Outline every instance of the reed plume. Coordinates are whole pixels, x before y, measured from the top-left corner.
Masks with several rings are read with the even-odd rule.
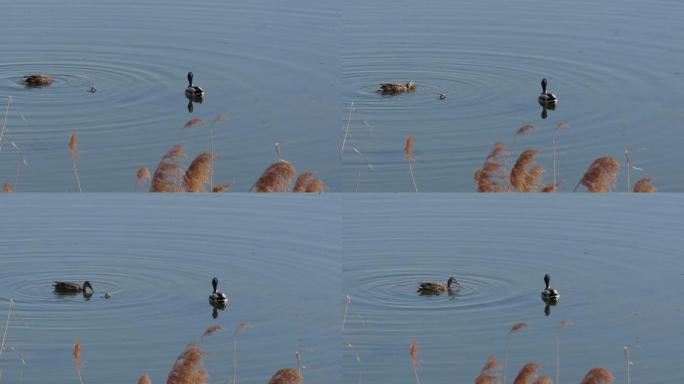
[[[497,142],[489,153],[485,160],[482,167],[474,172],[474,178],[476,182],[476,192],[507,192],[509,187],[499,182],[499,180],[506,180],[506,171],[501,157],[506,153],[506,148],[504,144],[500,142]]]
[[[593,161],[576,186],[573,191],[576,191],[580,185],[584,185],[587,189],[588,192],[607,192],[612,190],[617,180],[617,174],[620,168],[620,164],[616,159],[606,156],[608,157],[599,157]]]
[[[414,171],[414,167],[415,159],[413,153],[413,138],[410,134],[405,140],[404,153],[407,160],[410,174],[412,182],[414,188],[414,192],[418,192],[415,177]]]
[[[83,382],[81,371],[82,360],[81,357],[81,344],[78,340],[74,342],[74,346],[73,353],[72,353],[75,366],[76,367],[80,383],[82,384]]]
[[[514,384],[530,384],[530,380],[536,379],[537,373],[542,367],[540,364],[533,362],[528,362],[522,367],[518,373],[514,381]]]
[[[183,183],[184,189],[188,192],[203,192],[209,183],[213,166],[213,158],[211,152],[205,151],[196,156],[188,167],[183,177]]]
[[[152,177],[151,183],[150,192],[180,192],[182,189],[180,183],[183,174],[181,166],[178,162],[178,158],[185,156],[185,151],[182,145],[176,144],[170,148],[162,158],[157,167]]]
[[[580,384],[609,384],[613,381],[614,377],[611,371],[605,368],[591,368],[587,373],[582,380]]]
[[[196,125],[204,124],[204,121],[200,118],[194,117],[189,120],[184,124],[184,128],[190,128]]]
[[[521,135],[535,129],[536,127],[532,124],[528,124],[530,123],[522,125],[516,132],[516,135]]]
[[[556,132],[560,132],[562,130],[567,128],[568,126],[568,124],[566,123],[562,123],[562,122],[557,124],[554,130]]]
[[[289,189],[292,179],[296,173],[295,167],[290,163],[284,160],[280,160],[275,162],[268,166],[256,182],[252,188],[253,191],[258,192],[285,192]]]
[[[214,186],[211,191],[213,193],[219,193],[227,191],[232,185],[233,183],[234,182],[230,181],[228,182],[227,182],[220,184]]]
[[[271,378],[267,384],[301,384],[303,377],[301,373],[302,364],[301,363],[300,350],[295,351],[298,366],[297,369],[291,368],[282,368],[277,371]]]
[[[144,374],[140,376],[138,380],[138,384],[151,384],[151,380],[148,374]]]
[[[149,180],[150,180],[150,174],[149,169],[145,166],[141,166],[136,173],[136,181],[134,187],[134,191],[138,192],[137,191],[138,183],[142,184]]]
[[[417,343],[414,339],[410,345],[410,349],[409,354],[411,362],[413,368],[416,381],[417,384],[420,384],[420,382],[418,374],[418,348]]]
[[[78,135],[76,130],[73,130],[70,136],[69,140],[69,144],[68,144],[72,160],[72,164],[75,177],[77,186],[79,192],[82,192],[81,186],[77,170],[77,163],[78,153],[77,149],[78,141]]]
[[[3,181],[3,189],[2,187],[3,192],[8,193],[14,192],[14,187],[13,189],[12,185],[5,181]]]
[[[535,384],[551,384],[553,383],[550,377],[546,376],[540,376],[532,383]]]
[[[216,324],[208,327],[203,334],[202,337],[210,336],[211,335],[218,331],[223,329],[220,325]]]
[[[557,188],[561,185],[561,182],[556,182],[558,183],[551,183],[544,185],[542,189],[541,188],[541,192],[546,193],[552,192],[556,192]]]
[[[510,183],[518,192],[534,192],[539,190],[541,186],[544,169],[535,162],[535,155],[540,152],[533,149],[525,149],[519,156],[511,170],[510,177]]]
[[[251,325],[249,323],[241,322],[236,328],[233,335],[233,379],[232,384],[237,384],[237,353],[238,349],[237,338],[240,331],[246,329],[251,328]]]
[[[513,325],[507,335],[506,342],[506,346],[504,360],[504,374],[503,372],[504,383],[506,383],[507,367],[509,350],[510,346],[510,341],[511,335],[519,331],[528,327],[528,324],[525,322],[518,322]]]
[[[646,177],[639,180],[635,183],[634,187],[633,192],[640,193],[652,193],[656,192],[656,188],[655,187],[652,183],[652,179],[650,177]]]
[[[206,353],[197,344],[191,343],[186,346],[184,351],[177,358],[167,378],[167,384],[205,384],[209,374],[202,368],[202,361],[203,357]]]
[[[501,369],[500,365],[495,357],[489,356],[486,363],[482,369],[480,373],[476,378],[474,382],[476,384],[503,384],[503,383],[500,377],[500,373]]]
[[[295,184],[293,191],[296,192],[302,192],[311,193],[316,192],[320,193],[325,191],[325,186],[324,182],[315,176],[313,172],[308,171],[303,173],[296,179]]]

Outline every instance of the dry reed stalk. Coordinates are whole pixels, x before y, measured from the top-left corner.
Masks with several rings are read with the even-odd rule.
[[[537,371],[543,367],[539,364],[534,362],[528,362],[521,368],[516,377],[513,384],[529,384],[530,380],[535,379],[537,375]]]
[[[8,96],[6,109],[3,121],[2,127],[0,131],[0,152],[2,149],[2,140],[6,126],[6,123],[9,109],[12,102],[12,97]]]
[[[560,132],[562,130],[567,128],[568,126],[568,124],[566,123],[562,123],[562,122],[557,124],[554,130],[556,132]]]
[[[359,155],[367,164],[370,170],[374,169],[374,168],[367,156],[366,156],[359,150],[355,147],[352,147],[353,151]]]
[[[587,373],[582,380],[580,384],[609,384],[613,381],[614,377],[611,371],[605,368],[591,368]]]
[[[73,358],[78,375],[80,383],[83,384],[83,381],[81,371],[82,360],[81,357],[81,346],[80,341],[76,340],[74,343]]]
[[[293,187],[293,192],[302,192],[311,193],[316,192],[320,193],[325,191],[325,185],[322,180],[316,177],[313,172],[308,171],[303,173],[296,179],[294,189]]]
[[[188,167],[183,177],[183,186],[187,192],[203,192],[209,182],[213,165],[213,159],[211,153],[207,151],[205,151],[196,156]]]
[[[200,118],[194,117],[189,120],[184,124],[183,128],[190,128],[196,125],[204,124],[204,120],[203,120]]]
[[[177,159],[185,155],[184,149],[182,145],[176,144],[169,149],[160,161],[152,177],[150,189],[150,192],[181,192],[181,187],[180,182],[182,175],[182,168],[178,163]]]
[[[553,184],[552,182],[553,188],[553,192],[555,192],[558,185],[557,180],[557,157],[556,142],[554,138],[552,141],[553,167]]]
[[[352,299],[351,301],[351,297],[348,293],[346,296],[345,304],[343,312],[342,324],[341,329],[343,333],[345,330],[346,319],[349,307],[351,305]]]
[[[539,190],[541,186],[544,170],[542,167],[535,163],[535,155],[540,152],[533,149],[525,149],[519,156],[511,170],[510,177],[510,183],[518,192],[534,192]]]
[[[149,169],[145,166],[141,166],[138,170],[136,174],[136,181],[134,187],[134,191],[138,192],[137,191],[137,188],[139,183],[141,184],[145,182],[150,179],[150,174]]]
[[[0,341],[0,355],[2,355],[3,350],[4,352],[4,347],[7,334],[8,330],[11,312],[14,305],[14,303],[12,299],[10,299],[8,308],[8,312],[6,322],[4,329],[2,338]]]
[[[558,327],[556,337],[556,383],[559,383],[560,377],[560,332],[562,328],[566,326],[571,324],[571,321],[567,320],[561,320]]]
[[[233,335],[233,379],[232,384],[237,384],[237,352],[238,346],[237,341],[237,337],[240,331],[246,329],[251,328],[251,325],[249,323],[241,322],[236,328]]]
[[[518,322],[513,325],[509,331],[507,335],[506,342],[506,346],[504,360],[503,382],[506,383],[507,369],[508,357],[510,345],[510,339],[511,335],[519,331],[528,327],[528,324],[525,322]]]
[[[167,384],[205,384],[209,374],[202,368],[202,359],[206,352],[201,349],[197,344],[191,343],[186,346],[184,351],[177,358],[167,378]]]
[[[362,381],[362,373],[361,360],[360,356],[355,348],[351,343],[347,343],[346,346],[352,350],[355,355],[355,357],[359,367],[359,373],[358,377],[357,384],[360,384]]]
[[[627,177],[626,192],[630,192],[629,191],[631,184],[631,175],[632,163],[631,159],[629,155],[629,150],[625,149],[624,154],[626,159],[627,169]]]
[[[418,348],[417,343],[414,339],[410,345],[410,352],[409,354],[411,362],[413,368],[416,381],[417,384],[420,384],[420,382],[418,374]]]
[[[496,358],[492,356],[489,356],[486,363],[482,369],[480,373],[476,378],[474,382],[476,384],[503,384],[503,383],[500,377],[500,372],[501,368]]]
[[[576,191],[580,185],[584,185],[587,189],[588,192],[607,192],[612,190],[616,182],[618,172],[620,168],[620,164],[616,159],[606,156],[608,157],[600,157],[594,160],[575,187],[573,191]]]
[[[474,178],[476,182],[476,192],[504,192],[508,191],[508,187],[496,180],[506,180],[506,171],[502,160],[500,157],[506,153],[506,148],[504,144],[500,142],[497,142],[489,153],[485,160],[482,167],[474,172]]]
[[[285,192],[289,189],[292,179],[296,173],[295,167],[290,163],[282,159],[281,161],[277,161],[268,166],[256,182],[252,188],[253,191],[258,192]]]
[[[3,192],[8,193],[14,192],[14,187],[13,189],[12,185],[5,181],[3,181],[3,189],[2,187]]]
[[[77,161],[78,153],[77,149],[78,141],[78,135],[76,130],[73,130],[70,136],[69,141],[69,148],[72,160],[73,169],[79,193],[82,191],[79,178],[77,170]]]
[[[518,129],[516,133],[516,135],[519,135],[524,134],[536,128],[533,124],[527,123],[529,124],[525,124]]]
[[[345,145],[350,131],[350,125],[352,113],[355,109],[355,105],[353,101],[350,106],[350,107],[347,124],[341,147],[341,157],[343,157]]]
[[[212,193],[219,193],[227,191],[232,185],[234,183],[231,181],[213,186],[213,187],[211,190]]]
[[[301,360],[300,355],[300,350],[295,351],[298,367],[297,369],[291,368],[283,368],[278,370],[271,378],[267,384],[301,384],[302,380],[301,368],[302,368]]]
[[[404,153],[407,160],[410,174],[412,182],[414,188],[414,192],[418,192],[415,177],[414,171],[413,166],[414,168],[415,159],[413,153],[413,138],[410,134],[405,140]]]
[[[221,326],[216,324],[217,325],[212,325],[207,328],[203,334],[202,337],[210,336],[211,335],[218,331],[223,329]]]
[[[652,193],[656,192],[656,188],[655,187],[652,183],[652,179],[650,177],[646,177],[639,180],[635,183],[634,187],[633,192],[640,193]]]
[[[144,374],[140,376],[138,380],[138,384],[151,384],[151,380],[148,374]]]
[[[630,358],[629,350],[629,346],[625,346],[624,349],[624,354],[627,367],[626,369],[627,371],[627,384],[631,384],[631,365],[633,364]]]

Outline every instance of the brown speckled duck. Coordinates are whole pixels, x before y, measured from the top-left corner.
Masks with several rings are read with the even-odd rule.
[[[458,287],[458,282],[454,277],[450,277],[445,285],[443,282],[425,282],[419,283],[418,287],[417,292],[422,295],[439,295],[447,290],[452,290]]]
[[[386,94],[395,94],[414,91],[416,87],[415,81],[409,81],[405,84],[397,83],[383,83],[379,85],[378,93]]]
[[[49,85],[54,81],[48,75],[44,74],[33,74],[24,76],[22,81],[25,85],[30,86],[44,86]]]
[[[82,286],[80,284],[73,282],[63,282],[57,281],[53,283],[54,292],[60,294],[68,294],[83,293],[84,296],[92,295],[93,291],[93,287],[89,281],[85,281]]]

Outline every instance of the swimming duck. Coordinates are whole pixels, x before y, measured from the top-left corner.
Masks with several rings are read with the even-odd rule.
[[[44,86],[49,85],[54,81],[48,75],[44,74],[32,74],[30,75],[24,76],[22,82],[29,86]]]
[[[545,289],[541,292],[541,297],[544,302],[551,303],[557,303],[560,297],[560,295],[558,291],[550,287],[550,275],[545,273],[544,279],[545,285]]]
[[[209,302],[212,306],[219,307],[224,307],[228,301],[227,296],[223,293],[217,290],[218,280],[215,276],[212,280],[213,291],[209,298]]]
[[[544,77],[541,82],[542,89],[542,93],[540,95],[538,99],[539,103],[543,105],[552,105],[556,104],[558,100],[556,96],[553,93],[547,92],[547,81]]]
[[[188,72],[187,77],[189,84],[185,91],[186,96],[190,98],[199,98],[203,97],[204,93],[204,91],[201,87],[194,85],[193,84],[193,74],[192,72]]]
[[[379,85],[378,93],[386,94],[396,94],[406,92],[414,91],[416,87],[415,81],[409,81],[405,84],[397,83],[383,83]]]
[[[61,282],[57,281],[53,283],[54,292],[62,294],[84,293],[84,295],[88,294],[92,295],[93,289],[92,285],[89,281],[85,281],[82,286],[80,284],[73,282]],[[87,291],[89,288],[90,292]]]
[[[458,287],[459,283],[457,281],[453,276],[448,279],[446,286],[443,282],[423,282],[419,284],[417,291],[419,293],[422,295],[439,295],[447,290],[451,290]]]

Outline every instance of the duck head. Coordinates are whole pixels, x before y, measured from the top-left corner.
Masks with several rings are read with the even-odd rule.
[[[188,72],[187,77],[189,83],[189,87],[192,87],[193,78],[193,74],[192,72]]]
[[[542,89],[542,93],[544,94],[546,93],[547,85],[547,79],[543,78],[541,82]]]
[[[212,280],[213,292],[214,293],[216,293],[217,292],[218,280],[215,276]]]
[[[450,277],[447,282],[447,288],[450,289],[452,288],[452,285],[457,284],[458,284],[456,279],[454,277]]]
[[[406,84],[407,91],[408,90],[415,90],[416,86],[416,85],[414,81],[408,81]]]
[[[549,289],[550,285],[550,276],[549,274],[545,274],[544,279],[546,289]]]
[[[85,281],[82,286],[83,292],[87,292],[85,291],[90,288],[91,294],[94,290],[90,282],[89,281]]]

